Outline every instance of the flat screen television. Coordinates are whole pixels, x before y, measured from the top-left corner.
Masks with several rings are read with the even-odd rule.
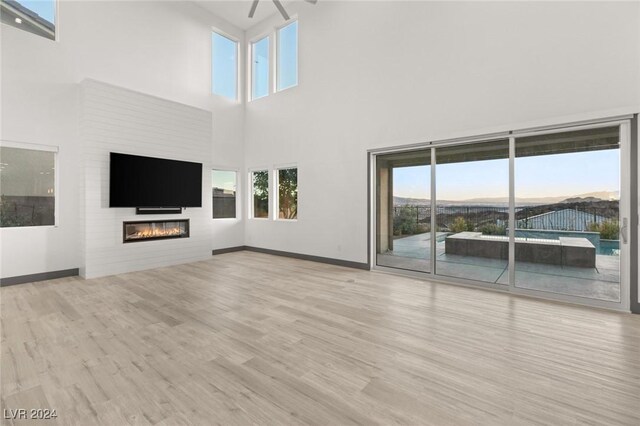
[[[202,207],[202,163],[197,163],[140,156],[111,152],[110,157],[110,188],[109,207]]]

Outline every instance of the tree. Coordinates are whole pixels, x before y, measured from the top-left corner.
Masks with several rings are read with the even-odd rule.
[[[291,168],[289,169],[282,169],[278,170],[278,182],[279,186],[278,190],[279,214],[279,218],[289,219],[293,219],[297,218],[297,203],[298,193],[297,172],[297,168]]]
[[[257,217],[266,217],[268,214],[268,171],[259,171],[253,173],[253,188],[254,210],[254,215]]]

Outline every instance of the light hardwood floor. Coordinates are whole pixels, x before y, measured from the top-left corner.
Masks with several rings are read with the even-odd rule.
[[[373,424],[452,425],[491,424],[572,424],[640,425],[640,317],[496,293],[249,252],[219,255],[203,262],[84,281],[72,278],[1,288],[2,350],[2,409],[56,408],[58,419],[34,424],[122,425],[127,424],[209,424],[232,425],[317,424],[324,425]]]

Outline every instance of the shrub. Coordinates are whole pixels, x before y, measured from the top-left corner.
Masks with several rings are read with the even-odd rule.
[[[613,219],[608,219],[600,223],[592,223],[588,224],[588,230],[592,232],[599,232],[602,239],[613,240],[619,240],[619,232],[620,230],[618,221]]]
[[[495,224],[486,224],[481,227],[480,230],[481,231],[483,235],[506,235],[506,229],[504,226],[500,226]]]
[[[421,223],[417,225],[416,229],[416,233],[425,233],[430,232],[430,225],[428,224]]]
[[[453,223],[449,225],[449,228],[452,232],[457,233],[466,231],[473,230],[473,226],[472,224],[468,224],[466,220],[461,216],[459,216],[454,219]]]
[[[394,235],[408,235],[416,233],[417,226],[416,219],[416,214],[414,209],[410,206],[404,206],[399,209],[398,214],[394,218],[393,229],[394,227]]]

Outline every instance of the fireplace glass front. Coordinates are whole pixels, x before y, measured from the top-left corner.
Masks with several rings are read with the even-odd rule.
[[[189,219],[183,220],[171,220],[149,221],[145,221],[123,222],[123,243],[163,239],[184,238],[189,238]]]

